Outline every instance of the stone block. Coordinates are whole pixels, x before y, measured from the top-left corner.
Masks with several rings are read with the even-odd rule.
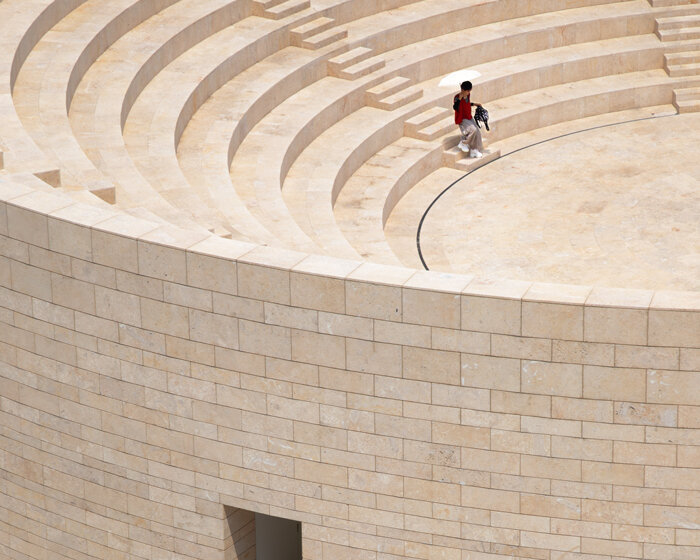
[[[646,375],[644,370],[631,368],[612,368],[593,366],[584,366],[583,375],[583,398],[640,402],[646,402]]]
[[[521,302],[517,299],[503,299],[463,295],[461,302],[461,327],[466,330],[491,333],[498,333],[512,335],[521,335]]]
[[[510,391],[520,391],[520,360],[468,354],[461,354],[461,384],[465,386],[489,389],[496,389]]]
[[[449,352],[403,346],[403,376],[408,379],[427,381],[456,385],[460,385],[460,354],[453,352]]]
[[[524,301],[522,305],[522,335],[531,337],[556,339],[572,341],[583,341],[583,306]]]
[[[537,361],[522,361],[521,390],[526,393],[530,393],[570,397],[581,397],[583,381],[582,365],[553,363]]]

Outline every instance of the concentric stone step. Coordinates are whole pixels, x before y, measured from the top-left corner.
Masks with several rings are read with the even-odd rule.
[[[473,158],[456,147],[454,147],[443,152],[443,164],[465,172],[469,172],[479,168],[499,158],[501,154],[499,149],[495,151],[485,150],[482,158]]]
[[[291,16],[309,8],[311,5],[310,0],[287,0],[287,1],[265,10],[263,16],[272,19],[282,19]]]
[[[310,0],[255,0],[253,3],[253,14],[272,19],[282,19],[302,11],[310,7]]]
[[[700,62],[700,47],[696,50],[690,51],[684,51],[671,53],[667,53],[665,57],[667,68],[674,65],[679,65]]]
[[[329,75],[339,77],[342,71],[373,56],[374,50],[366,47],[356,47],[346,52],[336,56],[328,60],[328,65]]]
[[[455,123],[448,118],[444,117],[437,121],[422,127],[413,131],[408,135],[421,140],[428,141],[433,141],[457,130]]]
[[[700,26],[696,27],[684,27],[668,29],[659,29],[657,33],[660,39],[665,42],[688,40],[695,40],[700,39]]]
[[[346,29],[332,28],[311,36],[301,41],[300,47],[315,50],[323,48],[340,41],[346,38],[348,33]]]
[[[700,27],[700,8],[699,6],[697,15],[682,15],[670,17],[657,18],[658,30],[665,30]]]
[[[391,111],[408,104],[422,97],[423,93],[423,89],[415,86],[411,86],[412,80],[400,77],[396,77],[385,82],[368,90],[366,96],[368,105],[374,107]]]
[[[700,87],[691,87],[689,88],[678,89],[674,91],[674,99],[673,103],[679,112],[680,113],[700,112]]]
[[[692,62],[694,63],[676,64],[668,65],[668,69],[669,75],[673,77],[688,76],[693,76],[700,75],[700,62]]]
[[[292,45],[314,50],[322,48],[341,40],[347,37],[347,29],[336,27],[336,19],[324,16],[321,16],[306,22],[290,31],[290,37]]]
[[[697,0],[650,0],[651,5],[654,7],[661,7],[684,6],[692,5],[698,3]]]
[[[413,84],[413,80],[400,76],[396,76],[367,90],[366,99],[368,104],[376,103],[385,98],[401,91],[407,88]]]
[[[300,46],[302,41],[314,35],[316,35],[333,27],[336,23],[335,19],[329,17],[321,16],[290,30],[290,35],[293,45]]]
[[[446,128],[446,120],[454,114],[451,109],[439,106],[435,106],[405,121],[404,130],[405,135],[411,137],[424,140],[429,140],[434,139],[438,136],[430,137],[432,133],[424,131],[429,127],[440,122],[440,126]]]

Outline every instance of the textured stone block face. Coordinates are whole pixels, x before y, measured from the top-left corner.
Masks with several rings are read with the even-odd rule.
[[[204,289],[227,294],[236,294],[238,281],[236,263],[226,259],[211,257],[190,252],[187,255],[187,278],[189,285]]]
[[[433,292],[404,288],[402,300],[403,312],[403,320],[409,323],[419,324],[450,328],[460,328],[460,299],[459,295],[443,294],[437,294]]]
[[[699,372],[681,372],[648,370],[647,378],[647,398],[649,402],[658,403],[671,403],[691,405],[700,405],[700,377]]]
[[[655,310],[651,309],[649,313],[649,344],[657,346],[678,346],[696,348],[700,347],[700,320],[697,312],[679,311],[671,311]]]
[[[289,271],[264,267],[250,264],[238,263],[238,294],[244,297],[284,304],[289,306],[290,300],[290,275]]]
[[[353,281],[346,281],[346,310],[348,314],[356,316],[388,320],[399,320],[402,315],[402,292],[400,288]]]
[[[345,313],[345,284],[343,280],[334,278],[326,278],[318,276],[293,272],[290,279],[291,297],[291,305],[334,313]]]
[[[587,341],[596,342],[613,342],[621,344],[644,345],[647,343],[648,310],[627,309],[623,310],[619,309],[602,307],[586,307],[584,317],[585,336]]]
[[[527,393],[531,393],[575,397],[582,397],[582,365],[553,364],[545,362],[523,361],[521,383],[522,390]]]
[[[461,384],[466,386],[514,391],[520,390],[520,362],[514,359],[500,358],[485,356],[462,354],[461,359]]]
[[[14,261],[10,261],[10,270],[12,287],[15,291],[47,301],[52,301],[51,284],[51,273],[45,270],[39,268],[28,266],[20,262]]]
[[[127,237],[101,231],[92,230],[92,252],[95,262],[107,266],[113,267],[116,269],[131,272],[138,272],[138,248],[137,241]]]
[[[583,306],[531,302],[522,302],[522,336],[557,339],[572,341],[581,341],[583,337]]]
[[[13,239],[41,247],[45,248],[49,248],[48,237],[48,221],[46,217],[38,213],[10,204],[6,206],[7,224],[8,235]]]
[[[402,370],[402,351],[401,346],[397,345],[347,338],[346,345],[347,368],[354,371],[372,373],[384,376],[400,377]]]
[[[521,334],[521,314],[522,306],[520,300],[501,299],[471,296],[463,296],[461,303],[462,329],[473,331],[488,332],[516,335]]]
[[[90,230],[82,226],[55,219],[48,219],[48,230],[50,249],[59,253],[75,257],[84,260],[92,260],[92,239]]]
[[[607,368],[592,366],[585,366],[583,374],[584,380],[583,397],[604,400],[631,400],[635,402],[644,402],[646,394],[646,372],[642,370],[629,368]]]
[[[186,254],[182,251],[173,248],[140,241],[138,245],[138,259],[139,273],[143,275],[162,280],[186,284],[187,278]]]

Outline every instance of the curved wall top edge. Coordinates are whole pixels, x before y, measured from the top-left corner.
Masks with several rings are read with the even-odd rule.
[[[259,245],[221,238],[213,234],[209,236],[179,228],[173,225],[164,225],[128,215],[116,209],[108,210],[76,202],[65,194],[37,191],[16,181],[0,178],[0,203],[7,203],[37,214],[41,214],[79,226],[177,250],[298,273],[347,280],[447,294],[528,301],[533,302],[635,310],[644,309],[683,311],[700,314],[700,291],[648,290],[535,282],[507,279],[485,279],[473,276],[420,270],[299,252],[288,249]],[[7,221],[4,210],[0,219],[0,233],[7,233]],[[150,275],[145,271],[137,270],[139,274]]]

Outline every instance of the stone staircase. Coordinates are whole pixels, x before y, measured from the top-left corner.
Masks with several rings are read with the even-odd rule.
[[[665,47],[665,69],[672,78],[684,78],[684,85],[674,90],[673,103],[679,113],[700,112],[700,0],[649,0],[653,7],[665,8],[657,18],[655,32]]]
[[[366,104],[370,106],[390,111],[403,106],[422,97],[423,93],[422,89],[413,85],[413,80],[399,76],[397,76],[379,84],[367,90],[366,97]]]
[[[329,75],[348,80],[354,80],[358,78],[369,74],[384,67],[386,62],[381,58],[377,58],[375,50],[370,48],[360,46],[348,51],[333,58],[328,61],[328,69]]]
[[[347,29],[335,27],[336,23],[335,19],[323,16],[322,15],[295,28],[290,31],[290,37],[292,45],[312,50],[316,50],[337,42],[343,39],[347,38]]]
[[[310,0],[258,0],[253,3],[253,14],[270,19],[282,19],[304,10],[310,8]]]

